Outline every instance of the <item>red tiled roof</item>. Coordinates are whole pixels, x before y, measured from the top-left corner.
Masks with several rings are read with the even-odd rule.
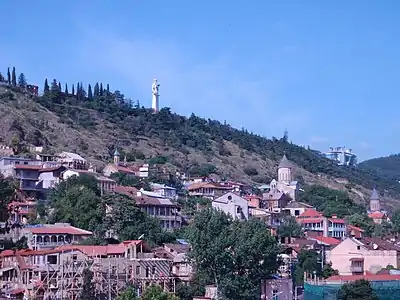
[[[351,224],[347,225],[348,229],[357,231],[362,232],[364,232],[364,230],[360,228],[353,225],[349,225]]]
[[[43,167],[40,165],[15,165],[14,167],[15,169],[30,170],[39,170]]]
[[[341,224],[345,224],[345,220],[344,219],[334,218],[330,218],[329,221],[333,223]]]
[[[322,215],[322,214],[314,209],[310,208],[308,209],[306,209],[303,213],[299,215],[299,218],[312,218],[321,217]]]
[[[124,173],[133,174],[136,172],[128,167],[120,165],[117,165],[115,166],[118,171]]]
[[[372,274],[370,275],[338,275],[332,276],[327,279],[327,281],[353,281],[361,279],[364,279],[370,281],[396,281],[400,280],[400,275],[380,274]]]
[[[60,169],[66,169],[65,166],[60,166],[56,167],[53,167],[43,168],[38,171],[42,173],[45,172],[52,172],[56,171]]]
[[[376,211],[371,213],[367,216],[373,219],[380,219],[384,218],[385,215],[382,212]]]
[[[127,195],[128,196],[137,196],[137,192],[139,191],[137,188],[129,186],[121,186],[119,185],[114,188],[114,192]]]
[[[59,234],[80,235],[92,235],[92,232],[71,226],[42,226],[44,227],[30,228],[23,229],[32,232],[32,234]]]
[[[126,241],[122,243],[118,244],[112,244],[99,246],[89,245],[66,245],[58,247],[54,250],[62,251],[71,250],[77,250],[83,253],[88,256],[96,256],[117,255],[121,255],[125,253],[126,246],[133,243],[136,245],[143,243],[143,241],[141,240],[133,240],[131,241]]]
[[[316,236],[312,238],[320,242],[330,245],[337,245],[341,242],[337,239],[332,237]]]
[[[323,222],[323,218],[319,217],[320,218],[303,218],[305,219],[298,218],[297,221],[301,223],[319,223]]]

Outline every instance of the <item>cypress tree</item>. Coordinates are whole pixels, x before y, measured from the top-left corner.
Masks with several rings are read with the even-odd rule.
[[[22,88],[25,88],[27,84],[26,78],[24,74],[25,73],[21,73],[18,78],[18,86]]]
[[[103,87],[101,82],[100,85],[100,96],[103,96],[103,91],[104,93]]]
[[[49,88],[48,81],[46,77],[44,85],[44,93],[50,92],[49,91],[50,89]]]
[[[107,84],[106,89],[108,95],[110,93],[109,84]]]
[[[93,99],[93,95],[91,86],[89,83],[88,88],[88,99],[91,100]]]
[[[66,82],[65,87],[65,93],[64,91],[65,95],[69,96],[67,95],[69,95],[68,91],[68,87]]]
[[[73,83],[72,88],[72,96],[75,96],[75,88]]]
[[[11,84],[11,75],[10,70],[8,67],[7,74],[7,80],[8,84]]]
[[[100,90],[98,82],[97,82],[94,87],[94,97],[99,97],[100,93]]]
[[[18,85],[17,84],[16,72],[15,67],[13,67],[12,72],[12,79],[11,79],[13,87],[14,86]]]
[[[58,82],[58,89],[60,93],[62,90],[61,84],[62,83]]]
[[[77,100],[80,100],[80,86],[78,81],[77,85],[76,96]]]

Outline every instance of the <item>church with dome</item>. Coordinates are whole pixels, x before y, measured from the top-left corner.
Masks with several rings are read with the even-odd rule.
[[[297,201],[299,192],[299,185],[298,181],[294,180],[294,174],[295,164],[286,158],[286,154],[284,154],[282,158],[278,167],[277,178],[272,180],[269,185],[269,195],[278,194],[284,194],[290,197],[292,201]]]

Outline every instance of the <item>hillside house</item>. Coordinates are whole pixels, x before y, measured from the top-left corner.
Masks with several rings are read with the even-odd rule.
[[[181,228],[183,219],[179,212],[180,211],[180,207],[169,199],[160,196],[159,194],[151,192],[135,189],[137,188],[131,187],[117,186],[114,190],[115,193],[120,193],[128,196],[135,200],[135,204],[143,211],[149,215],[155,217],[160,220],[161,227],[166,230],[171,230],[177,228]]]
[[[302,202],[292,201],[291,201],[284,207],[283,211],[295,217],[297,217],[304,213],[306,209],[310,209],[314,208],[310,205]]]
[[[212,201],[212,207],[218,210],[220,210],[229,215],[235,219],[243,220],[247,220],[249,217],[249,212],[248,201],[232,192],[228,192]]]
[[[342,238],[347,235],[347,226],[344,220],[340,218],[338,218],[334,215],[330,218],[325,217],[319,212],[314,209],[307,209],[297,217],[297,221],[302,225],[305,231],[312,231],[317,232],[321,235],[327,237]]]
[[[47,190],[54,188],[61,180],[62,178],[62,173],[66,170],[66,166],[57,166],[53,167],[43,167],[43,168],[39,170],[38,183],[37,185],[40,189]]]
[[[285,193],[276,189],[275,189],[263,194],[262,201],[262,208],[264,208],[272,212],[281,212],[287,205],[291,200],[290,196],[289,196]]]
[[[65,152],[65,151],[56,155],[56,161],[67,168],[79,170],[87,170],[89,167],[88,161],[78,154],[70,152]]]
[[[340,275],[360,275],[368,273],[376,274],[380,270],[388,265],[392,265],[396,269],[400,267],[400,247],[391,243],[378,238],[363,238],[359,240],[354,238],[348,237],[331,250],[326,252],[326,261],[332,263],[332,267],[338,270]]]
[[[74,176],[78,176],[82,174],[86,174],[87,175],[92,176],[97,180],[99,188],[100,189],[102,193],[112,193],[117,185],[115,180],[105,177],[100,174],[90,170],[74,169],[67,169],[61,173],[61,176],[63,180],[67,180],[69,177]]]
[[[164,246],[153,249],[155,256],[160,258],[167,259],[172,263],[172,274],[177,277],[181,281],[186,282],[190,282],[194,273],[193,269],[188,260],[186,255],[190,250],[190,244],[164,244]]]
[[[154,192],[162,197],[164,197],[170,199],[176,200],[178,196],[177,195],[176,188],[170,187],[164,184],[153,183],[152,182],[151,187],[153,191]]]
[[[226,186],[222,186],[218,184],[209,182],[197,182],[199,183],[194,183],[189,185],[187,188],[188,191],[190,196],[194,196],[208,198],[212,200],[225,194],[228,192],[232,191],[232,187]]]
[[[49,224],[27,225],[22,229],[22,235],[27,237],[28,243],[28,248],[35,250],[44,250],[53,249],[59,246],[68,244],[72,244],[81,242],[91,236],[92,236],[92,232],[77,228],[67,223],[57,223],[53,224]]]
[[[0,170],[1,174],[5,177],[12,177],[18,180],[20,184],[20,189],[30,196],[36,198],[40,196],[40,189],[36,186],[38,181],[39,171],[41,169],[42,165],[41,161],[31,159],[16,157],[3,157],[0,161]]]

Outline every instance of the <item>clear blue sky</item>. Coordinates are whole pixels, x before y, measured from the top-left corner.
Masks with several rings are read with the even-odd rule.
[[[208,1],[166,0],[140,1],[59,1],[33,0],[27,1],[3,1],[2,6],[2,28],[0,36],[0,68],[4,72],[8,66],[16,66],[18,72],[24,72],[30,82],[42,85],[45,77],[70,84],[80,81],[87,83],[104,82],[145,106],[151,105],[151,84],[154,77],[160,81],[161,105],[188,116],[192,111],[198,115],[227,121],[236,127],[243,127],[267,137],[281,136],[287,127],[290,139],[296,143],[325,151],[329,146],[346,146],[353,149],[363,159],[400,152],[399,128],[400,86],[400,0],[373,1],[365,0],[339,1],[278,1],[266,0]]]

